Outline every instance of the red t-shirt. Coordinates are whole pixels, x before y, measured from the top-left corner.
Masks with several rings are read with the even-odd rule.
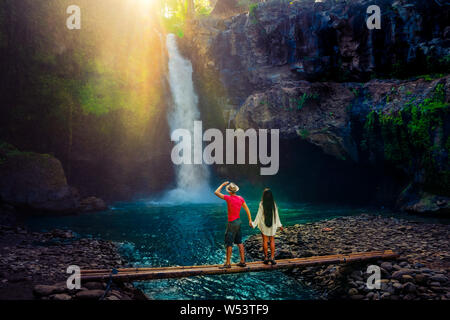
[[[240,218],[240,211],[242,206],[245,201],[241,196],[234,195],[232,196],[228,195],[224,195],[224,199],[227,203],[228,211],[228,221],[230,222]]]

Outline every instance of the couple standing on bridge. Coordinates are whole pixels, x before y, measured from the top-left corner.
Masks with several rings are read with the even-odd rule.
[[[250,211],[244,199],[236,194],[240,188],[236,184],[227,182],[221,184],[214,193],[218,197],[226,201],[228,210],[228,223],[225,236],[226,254],[226,263],[220,268],[231,268],[231,256],[233,243],[238,246],[240,254],[240,261],[237,265],[241,267],[246,267],[244,247],[242,243],[242,239],[240,213],[242,206],[247,214],[250,227],[254,228],[258,227],[261,231],[263,242],[264,260],[264,264],[277,264],[274,258],[275,250],[274,236],[278,228],[283,228],[279,218],[278,209],[273,197],[272,191],[267,188],[264,190],[255,221],[252,220]],[[271,257],[272,258],[268,259],[268,243],[270,239]],[[221,191],[225,185],[229,195],[222,194]]]

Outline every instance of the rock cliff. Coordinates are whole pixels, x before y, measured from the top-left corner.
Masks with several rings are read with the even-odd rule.
[[[214,15],[190,22],[182,44],[185,52],[192,60],[197,73],[200,95],[205,97],[202,111],[221,112],[225,123],[240,128],[279,128],[284,140],[293,141],[300,139],[319,148],[339,161],[349,161],[362,165],[385,166],[406,176],[405,183],[442,196],[439,201],[447,201],[450,194],[449,173],[449,107],[450,34],[448,5],[433,1],[376,1],[381,9],[381,30],[369,30],[366,25],[367,7],[374,3],[365,0],[316,2],[306,1],[270,1],[251,6],[249,11],[226,18]],[[414,207],[414,203],[409,202],[408,208]]]

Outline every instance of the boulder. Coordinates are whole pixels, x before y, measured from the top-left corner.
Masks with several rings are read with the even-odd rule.
[[[58,293],[62,293],[66,291],[67,288],[65,288],[59,285],[36,285],[33,290],[33,293],[37,296],[41,297],[43,296],[47,296]]]
[[[84,284],[83,283],[83,288],[84,287],[90,290],[104,290],[105,288],[103,284],[104,283],[98,282],[88,282]]]
[[[77,299],[90,300],[96,300],[100,299],[103,295],[105,291],[104,290],[100,290],[94,289],[96,290],[86,290],[78,292],[75,296]]]
[[[68,185],[63,168],[60,161],[51,155],[20,151],[9,145],[2,144],[0,147],[0,156],[2,160],[0,162],[0,200],[18,207],[39,211],[54,212],[76,212],[79,206],[78,194],[76,190]]]
[[[11,145],[4,143],[0,143],[0,201],[13,206],[19,209],[23,209],[29,212],[62,213],[70,213],[96,211],[107,210],[106,203],[101,199],[94,197],[89,197],[81,200],[77,190],[68,185],[64,171],[61,162],[51,155],[20,151]]]
[[[108,206],[106,205],[105,201],[99,198],[95,197],[87,197],[89,198],[82,199],[80,203],[81,209],[84,212],[100,211],[107,210]]]
[[[50,296],[50,299],[52,300],[65,301],[70,300],[73,298],[70,295],[62,293],[63,294],[55,294]]]
[[[407,188],[405,188],[399,196],[397,202],[397,206],[400,210],[411,213],[416,214],[450,214],[450,198],[443,196],[438,196],[424,191],[419,187],[413,184],[409,184]]]
[[[447,277],[441,274],[437,274],[430,277],[431,282],[432,281],[434,281],[442,283],[446,283],[448,281]]]

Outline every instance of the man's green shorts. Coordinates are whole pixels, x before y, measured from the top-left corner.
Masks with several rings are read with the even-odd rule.
[[[225,243],[227,247],[233,246],[233,242],[235,244],[242,244],[241,222],[241,220],[240,219],[236,219],[236,220],[229,222],[228,223],[225,235]]]

